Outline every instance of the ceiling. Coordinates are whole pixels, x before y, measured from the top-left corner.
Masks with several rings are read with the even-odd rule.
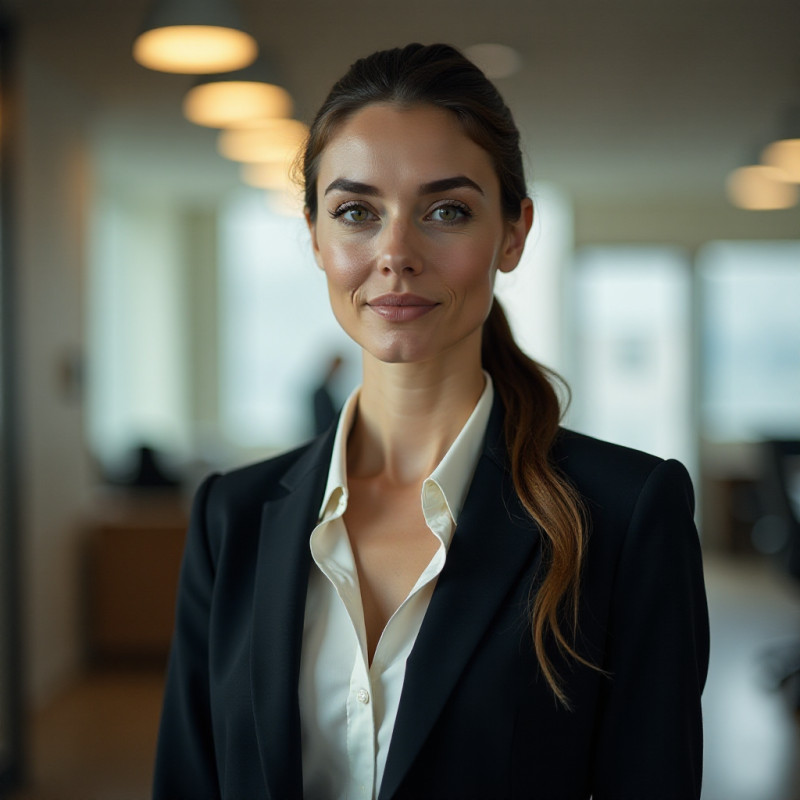
[[[511,45],[521,53],[524,67],[515,76],[497,81],[525,136],[531,177],[560,183],[581,203],[599,203],[624,197],[633,202],[704,197],[722,202],[725,174],[752,157],[776,130],[783,110],[791,103],[800,103],[800,2],[796,0],[518,0],[407,0],[391,3],[318,0],[239,0],[240,11],[265,52],[275,61],[296,101],[297,116],[308,122],[330,85],[355,58],[379,48],[414,41],[447,41],[460,46],[487,41]],[[19,22],[22,40],[37,60],[84,93],[92,110],[90,130],[105,170],[115,180],[212,193],[236,180],[236,169],[214,153],[214,133],[184,121],[179,106],[192,78],[148,71],[133,62],[129,51],[149,0],[7,0],[6,5]]]

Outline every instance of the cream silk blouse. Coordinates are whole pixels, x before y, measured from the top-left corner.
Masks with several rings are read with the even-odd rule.
[[[437,579],[444,566],[448,550],[481,450],[494,395],[491,378],[485,372],[486,386],[472,414],[438,466],[423,483],[420,501],[427,526],[439,541],[438,549],[405,599],[390,618],[378,642],[371,666],[368,662],[365,622],[356,568],[343,518],[348,502],[346,442],[357,408],[359,389],[355,390],[346,402],[338,424],[320,518],[309,539],[312,559],[305,614],[299,683],[304,791],[305,800],[375,800],[379,791],[404,682],[406,660],[412,650]]]

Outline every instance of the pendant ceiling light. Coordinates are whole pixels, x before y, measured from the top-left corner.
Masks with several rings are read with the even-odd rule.
[[[253,37],[245,31],[232,0],[155,0],[147,17],[142,31],[133,44],[133,58],[145,67],[160,71],[185,74],[216,73],[239,69],[253,62],[257,55],[258,47]]]
[[[273,191],[291,191],[295,186],[290,176],[291,162],[272,162],[243,164],[241,170],[241,178],[244,183],[253,187]]]
[[[231,160],[248,163],[287,162],[292,160],[305,140],[309,130],[302,122],[292,119],[274,119],[265,121],[249,128],[223,130],[218,137],[218,149],[221,155]]]
[[[522,65],[522,58],[516,50],[506,45],[491,43],[480,43],[464,48],[464,55],[480,68],[488,78],[493,80],[508,77],[518,72]]]
[[[277,76],[271,66],[261,58],[251,65],[241,70],[207,76],[201,79],[186,95],[183,106],[184,115],[196,124],[219,128],[240,126],[258,120],[289,117],[293,109],[292,99],[287,90],[278,85]]]
[[[800,138],[778,140],[767,146],[762,155],[763,163],[778,169],[786,180],[795,183],[800,183]]]
[[[798,203],[798,190],[795,185],[785,180],[785,174],[778,168],[760,164],[741,167],[733,171],[728,178],[726,186],[729,199],[737,207],[749,210],[775,210],[791,208]]]

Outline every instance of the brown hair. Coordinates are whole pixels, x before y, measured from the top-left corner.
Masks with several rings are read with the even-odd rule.
[[[562,418],[560,403],[553,382],[561,379],[525,355],[514,340],[502,309],[496,299],[483,329],[482,358],[505,408],[505,435],[515,489],[526,510],[543,531],[544,572],[531,591],[531,628],[536,656],[544,676],[559,701],[569,705],[546,646],[551,637],[559,650],[586,664],[574,649],[581,568],[586,535],[582,503],[573,488],[556,470],[548,458]],[[411,44],[405,47],[378,52],[355,62],[333,88],[314,119],[302,158],[302,167],[306,207],[312,221],[317,218],[317,179],[320,156],[341,123],[368,104],[386,102],[408,106],[426,104],[449,110],[459,119],[465,133],[491,156],[500,184],[503,215],[510,222],[519,219],[522,201],[527,195],[518,131],[510,111],[497,90],[479,69],[452,46]]]

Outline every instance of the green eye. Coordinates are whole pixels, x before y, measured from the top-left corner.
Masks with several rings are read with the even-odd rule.
[[[435,208],[429,216],[433,221],[451,224],[461,222],[472,216],[471,212],[467,207],[455,202],[443,204]]]
[[[438,220],[449,222],[454,221],[458,217],[460,210],[453,206],[444,206],[437,209],[435,213]]]
[[[367,220],[368,216],[368,212],[362,207],[351,207],[345,211],[345,217],[348,221],[355,222],[363,222]]]
[[[342,223],[354,225],[370,222],[374,218],[374,214],[367,208],[355,202],[348,202],[329,212],[332,219],[341,219]]]

